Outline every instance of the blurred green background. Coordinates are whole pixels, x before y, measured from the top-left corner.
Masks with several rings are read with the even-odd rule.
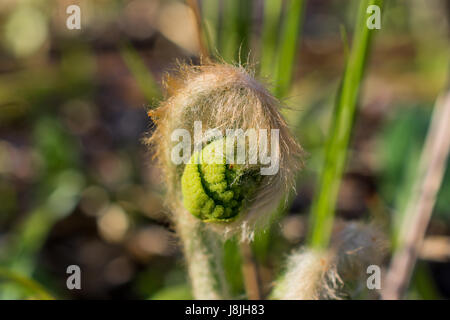
[[[40,298],[43,290],[58,298],[77,299],[187,299],[191,297],[178,240],[166,215],[160,173],[142,139],[152,131],[152,123],[146,112],[155,107],[162,96],[161,81],[163,74],[175,68],[177,60],[198,63],[200,51],[193,12],[184,1],[168,0],[93,1],[1,0],[0,5],[0,299]],[[305,168],[299,177],[296,197],[273,231],[259,236],[253,246],[259,265],[264,291],[268,292],[286,253],[304,243],[307,227],[307,217],[315,191],[334,100],[344,68],[359,0],[319,0],[301,1],[304,7],[295,7],[296,1],[256,0],[199,0],[206,42],[213,53],[225,61],[247,64],[289,108],[284,111],[293,131],[306,151]],[[436,97],[446,86],[449,63],[449,1],[403,0],[385,0],[383,9],[382,28],[376,32],[367,67],[345,173],[341,183],[336,215],[340,218],[379,222],[394,234],[401,218],[399,214],[410,189]],[[450,171],[447,169],[408,298],[450,298]],[[226,269],[234,294],[244,294],[236,242],[226,244]],[[67,290],[66,285],[66,268],[74,263],[82,269],[82,290]],[[81,30],[68,30],[66,7],[75,3],[81,7]],[[37,289],[32,279],[43,287]]]

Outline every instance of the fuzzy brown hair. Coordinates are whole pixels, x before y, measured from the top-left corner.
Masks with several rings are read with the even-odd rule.
[[[209,223],[212,229],[223,233],[226,237],[240,232],[242,239],[251,239],[255,228],[266,226],[272,215],[294,185],[296,174],[301,166],[302,149],[291,134],[280,112],[281,104],[262,84],[255,80],[251,72],[242,67],[223,64],[210,64],[195,66],[181,64],[175,73],[167,77],[164,83],[168,95],[155,111],[149,113],[157,128],[147,142],[154,148],[156,157],[162,169],[167,191],[166,202],[174,215],[185,214],[186,210],[179,210],[182,206],[182,199],[180,180],[185,165],[177,165],[171,162],[171,151],[174,144],[171,140],[171,135],[174,129],[186,129],[193,137],[194,121],[201,121],[204,129],[217,128],[224,131],[228,129],[268,129],[279,129],[279,172],[272,176],[265,176],[249,208],[234,221],[227,223]]]

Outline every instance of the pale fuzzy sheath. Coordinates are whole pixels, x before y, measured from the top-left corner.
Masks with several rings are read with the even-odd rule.
[[[191,283],[193,296],[197,299],[204,300],[220,300],[230,298],[228,287],[222,265],[222,252],[221,248],[222,244],[216,236],[211,234],[211,231],[205,228],[202,222],[197,219],[186,212],[178,214],[179,218],[176,222],[180,238],[181,237],[187,262],[187,267]],[[185,210],[181,208],[178,210]]]
[[[331,248],[326,251],[318,251],[311,249],[303,248],[291,255],[288,259],[285,273],[275,285],[272,295],[273,299],[290,300],[340,299],[344,295],[343,284],[347,281],[363,281],[367,266],[374,264],[380,265],[387,250],[387,241],[383,234],[375,226],[358,223],[339,223],[333,238]]]
[[[337,273],[333,253],[316,251],[314,250],[302,249],[292,254],[288,259],[286,271],[282,278],[277,282],[272,295],[272,299],[283,300],[316,300],[318,299],[337,298],[336,289],[342,283]]]
[[[171,142],[171,134],[176,129],[186,129],[194,138],[194,121],[202,121],[203,132],[216,127],[225,134],[225,129],[267,129],[270,134],[270,129],[279,129],[280,139],[279,172],[271,176],[265,176],[249,207],[233,221],[208,223],[208,227],[217,232],[224,238],[237,234],[244,240],[251,239],[256,228],[267,226],[281,201],[294,186],[295,176],[301,165],[301,148],[290,133],[286,123],[279,111],[280,103],[242,67],[222,64],[211,64],[199,66],[181,65],[175,74],[168,78],[165,85],[169,94],[168,98],[162,102],[156,111],[150,113],[157,128],[148,141],[153,146],[162,169],[167,189],[167,204],[175,215],[180,211],[175,209],[183,205],[180,184],[180,180],[185,165],[175,165],[171,160],[171,150],[178,142]]]
[[[366,270],[369,265],[376,265],[380,266],[388,251],[388,240],[381,230],[376,226],[372,224],[365,224],[356,222],[346,223],[340,222],[337,226],[332,238],[333,247],[337,252],[337,257],[339,260],[337,263],[339,275],[346,280],[357,280],[366,274]]]

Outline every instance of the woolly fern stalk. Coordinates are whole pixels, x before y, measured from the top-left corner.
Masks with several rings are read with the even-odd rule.
[[[166,79],[165,83],[168,96],[151,115],[156,124],[156,129],[149,141],[155,148],[157,158],[162,169],[167,190],[167,204],[171,210],[174,223],[183,245],[195,299],[221,299],[229,297],[222,267],[223,241],[235,235],[242,241],[252,241],[255,230],[267,227],[280,202],[293,187],[295,174],[300,167],[301,148],[290,133],[279,111],[279,102],[242,67],[223,64],[207,64],[199,66],[181,65],[176,73]],[[269,175],[262,174],[265,165],[260,161],[254,163],[248,160],[253,149],[261,146],[261,136],[251,143],[250,139],[239,140],[235,135],[230,135],[229,130],[268,132],[277,131],[278,140],[270,141],[265,151],[274,149],[279,170]],[[172,161],[174,147],[180,142],[173,139],[173,131],[181,129],[195,139],[198,122],[205,130],[220,129],[224,135],[219,138],[204,138],[186,153],[187,163],[177,164]],[[247,150],[244,162],[232,163],[227,161],[230,150],[234,152],[242,147]]]
[[[380,265],[387,251],[387,242],[385,237],[375,226],[357,223],[340,224],[334,234],[331,248],[324,250],[304,247],[290,255],[287,260],[285,272],[277,282],[272,294],[272,298],[284,300],[305,300],[328,299],[339,299],[350,296],[351,297],[354,292],[344,285],[352,282],[356,284],[355,292],[363,284],[365,285],[367,267],[373,264]]]
[[[213,300],[226,299],[230,298],[229,294],[229,290],[222,265],[223,255],[223,243],[219,237],[213,232],[207,229],[204,224],[191,216],[187,211],[180,207],[175,212],[176,228],[181,239],[188,266],[188,270],[194,297],[203,300]]]

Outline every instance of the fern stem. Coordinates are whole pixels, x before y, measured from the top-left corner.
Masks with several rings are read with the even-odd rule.
[[[205,227],[204,223],[193,217],[181,207],[179,211],[176,215],[176,221],[177,229],[182,241],[187,262],[188,272],[190,277],[194,298],[200,300],[220,300],[229,298],[229,292],[223,268],[223,244],[217,233],[215,233]]]

